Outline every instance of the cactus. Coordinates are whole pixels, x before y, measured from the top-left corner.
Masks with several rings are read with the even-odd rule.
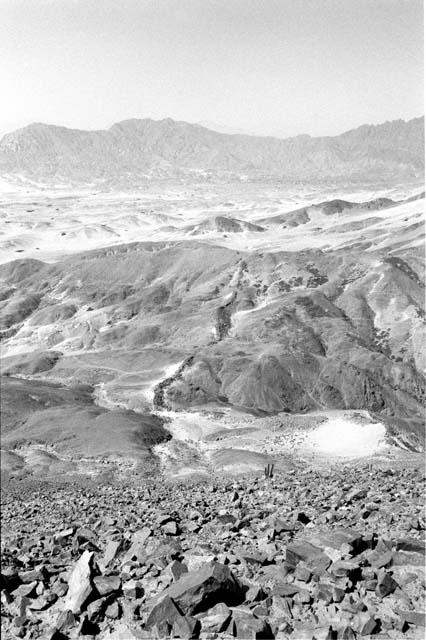
[[[272,478],[273,476],[273,474],[274,464],[269,464],[269,462],[266,468],[265,466],[265,478]]]

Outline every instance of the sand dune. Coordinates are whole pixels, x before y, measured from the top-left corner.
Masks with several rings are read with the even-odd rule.
[[[399,233],[401,246],[417,246],[422,235],[422,200],[399,202],[390,198],[396,194],[403,200],[419,193],[419,187],[397,192],[394,187],[377,192],[366,189],[351,193],[351,200],[338,199],[318,188],[309,193],[292,195],[291,190],[272,186],[267,193],[255,184],[244,190],[239,185],[218,185],[210,189],[200,188],[197,194],[179,192],[171,185],[162,191],[153,189],[142,196],[126,192],[92,194],[88,191],[75,195],[64,196],[61,190],[53,189],[48,194],[38,191],[29,196],[16,189],[0,200],[0,218],[3,224],[0,239],[0,263],[22,257],[56,261],[67,255],[86,250],[134,241],[175,241],[200,237],[207,242],[235,249],[264,251],[318,249],[348,247],[357,242],[369,250],[386,247],[395,242],[395,234]],[[304,206],[294,209],[298,197]],[[229,202],[229,190],[233,189],[233,202]]]

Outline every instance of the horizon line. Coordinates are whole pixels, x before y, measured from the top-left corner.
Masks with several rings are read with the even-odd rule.
[[[267,138],[279,140],[287,140],[299,138],[335,138],[357,130],[364,127],[377,127],[392,123],[401,122],[407,124],[415,120],[420,120],[425,118],[424,112],[422,115],[416,116],[406,119],[402,118],[398,118],[377,123],[364,123],[346,130],[334,135],[320,135],[314,136],[304,133],[283,137],[276,135],[271,135],[251,133],[231,132],[227,133],[204,125],[183,120],[179,120],[169,117],[155,119],[150,117],[142,118],[135,117],[131,118],[126,118],[113,123],[109,127],[84,129],[82,128],[36,121],[31,122],[28,124],[0,135],[0,143],[5,137],[31,127],[40,126],[61,129],[65,129],[68,131],[76,131],[86,133],[108,132],[115,126],[126,123],[133,122],[144,122],[148,121],[157,123],[170,122],[177,124],[183,124],[213,132],[222,136],[227,136],[257,138]]]

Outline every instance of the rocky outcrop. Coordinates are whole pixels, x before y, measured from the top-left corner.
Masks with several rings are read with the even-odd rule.
[[[351,638],[421,638],[424,632],[424,473],[421,469],[381,468],[357,465],[331,469],[275,472],[273,478],[245,477],[234,482],[216,479],[206,484],[187,483],[171,485],[157,481],[129,484],[85,480],[72,483],[23,481],[2,485],[2,632],[7,637],[77,638],[87,635],[98,638],[205,638],[213,634],[218,638]]]

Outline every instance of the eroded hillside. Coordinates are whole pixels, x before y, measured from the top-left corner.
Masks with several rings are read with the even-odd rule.
[[[394,247],[381,249],[383,224],[392,224],[392,217],[380,217],[380,224],[366,250],[360,230],[351,233],[335,250],[309,248],[299,251],[238,250],[196,240],[129,243],[75,255],[51,265],[34,259],[13,261],[1,267],[3,305],[1,313],[5,375],[41,378],[60,383],[93,385],[99,401],[107,406],[128,408],[143,412],[153,409],[179,411],[215,403],[264,415],[282,412],[297,413],[328,409],[366,409],[383,420],[401,444],[421,449],[423,437],[421,406],[424,399],[423,358],[423,293],[421,249],[412,241],[409,217]],[[345,219],[346,207],[339,201],[321,207],[321,216]],[[379,217],[395,204],[381,201],[357,208]],[[318,206],[302,210],[314,217]],[[273,229],[278,220],[272,216],[268,228]],[[284,215],[282,219],[295,219],[291,212]]]

